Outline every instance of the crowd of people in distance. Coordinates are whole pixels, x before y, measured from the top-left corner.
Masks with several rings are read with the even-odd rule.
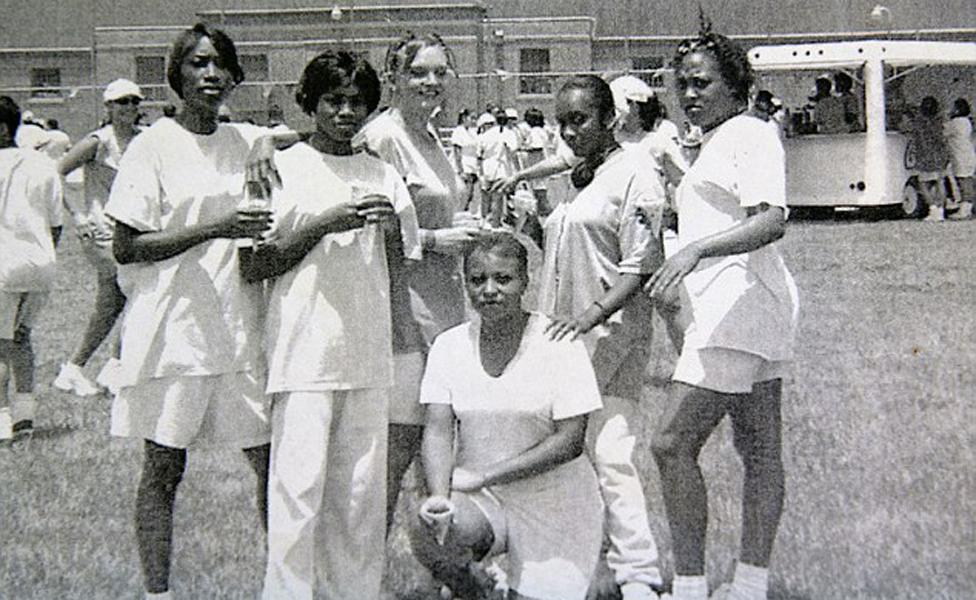
[[[68,220],[96,276],[93,314],[51,384],[79,396],[112,394],[110,434],[141,442],[142,466],[134,488],[134,533],[146,599],[178,598],[171,572],[176,501],[191,450],[210,443],[240,449],[253,474],[258,519],[268,545],[261,595],[263,599],[381,598],[386,548],[405,475],[415,461],[423,480],[420,504],[404,524],[413,554],[438,583],[440,597],[558,600],[759,600],[768,597],[770,561],[784,503],[781,408],[793,354],[799,294],[777,244],[787,230],[785,108],[769,90],[757,90],[746,52],[703,20],[700,32],[677,45],[672,64],[682,126],[672,122],[655,90],[639,77],[571,76],[555,93],[554,128],[538,109],[461,110],[446,150],[434,125],[456,79],[454,55],[436,34],[406,34],[390,46],[381,65],[343,49],[325,50],[306,64],[295,87],[295,103],[314,123],[310,132],[290,129],[277,114],[273,128],[231,120],[226,102],[244,76],[235,44],[225,32],[201,23],[178,33],[171,47],[165,77],[181,104],[150,125],[139,124],[140,88],[130,80],[114,80],[103,92],[107,121],[72,146],[51,122],[46,132],[9,97],[0,97],[0,427],[4,444],[31,435],[38,413],[31,332],[56,279],[56,245]],[[706,576],[707,494],[698,454],[726,416],[743,469],[741,545],[731,579],[710,593]],[[912,125],[923,193],[942,211],[941,179],[951,169],[968,219],[974,194],[971,107],[960,98],[944,124],[935,98],[925,98]],[[666,399],[647,444],[661,480],[661,498],[649,497],[635,460],[641,403],[657,312],[678,355]],[[817,82],[816,119],[822,131],[856,131],[864,125],[849,75]],[[670,530],[673,573],[663,573],[648,508],[665,511]],[[84,371],[118,321],[119,334],[94,381]],[[539,290],[533,306],[526,297],[530,276]],[[530,272],[529,251],[541,253],[541,265]]]

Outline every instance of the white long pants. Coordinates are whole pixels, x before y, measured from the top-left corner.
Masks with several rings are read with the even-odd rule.
[[[618,397],[603,395],[604,408],[590,415],[588,424],[587,447],[597,473],[606,509],[606,523],[610,546],[607,555],[607,565],[614,573],[617,584],[636,582],[660,585],[662,581],[658,565],[658,551],[650,529],[643,486],[633,461],[633,453],[636,441],[629,424],[637,410],[637,401]]]
[[[379,598],[385,555],[385,523],[388,389],[361,389],[345,391],[277,393],[272,409],[272,447],[268,497],[269,504],[268,559],[262,598],[266,600],[310,600],[316,596],[333,600],[374,600]]]

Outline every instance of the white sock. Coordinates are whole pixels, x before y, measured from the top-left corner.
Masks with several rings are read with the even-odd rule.
[[[37,403],[34,399],[32,393],[16,393],[14,397],[14,401],[12,405],[12,417],[14,423],[24,420],[33,420],[36,412]]]
[[[707,600],[708,592],[707,581],[705,575],[695,576],[686,576],[676,575],[673,582],[672,596],[673,600]]]
[[[166,590],[168,591],[156,593],[146,592],[145,597],[146,600],[173,600],[170,590]]]
[[[768,568],[760,567],[740,562],[736,564],[732,585],[732,597],[736,600],[765,600],[767,596],[768,584]]]

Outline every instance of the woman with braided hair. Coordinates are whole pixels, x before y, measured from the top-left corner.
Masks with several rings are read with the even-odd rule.
[[[753,76],[745,52],[729,39],[712,32],[706,23],[699,36],[681,42],[674,60],[678,98],[690,122],[703,130],[701,150],[675,192],[680,229],[677,250],[653,275],[645,288],[656,298],[679,292],[689,321],[663,415],[652,440],[652,450],[657,463],[674,546],[676,576],[673,588],[674,600],[703,600],[708,596],[704,569],[707,520],[706,490],[697,458],[703,445],[727,414],[731,419],[735,446],[744,463],[742,543],[734,577],[726,597],[738,600],[766,598],[769,560],[783,506],[784,476],[781,455],[781,416],[782,378],[791,359],[797,312],[797,291],[775,243],[786,232],[785,154],[778,135],[758,118],[745,114]]]

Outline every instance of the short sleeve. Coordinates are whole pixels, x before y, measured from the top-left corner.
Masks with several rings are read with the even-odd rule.
[[[625,189],[618,228],[620,259],[617,270],[622,274],[650,274],[656,269],[663,255],[660,245],[662,216],[666,201],[665,190],[655,169],[649,168],[634,173]]]
[[[162,230],[162,219],[160,174],[160,164],[159,157],[152,145],[151,131],[134,138],[123,155],[104,212],[117,221],[125,224],[141,232],[158,231]]]
[[[598,410],[602,408],[601,398],[595,374],[588,354],[582,341],[578,340],[571,341],[564,340],[550,343],[554,357],[551,363],[554,369],[551,390],[552,419],[557,420],[571,418]]]
[[[781,139],[770,127],[760,126],[751,127],[747,135],[740,136],[735,155],[740,205],[744,207],[754,207],[764,203],[786,209],[785,154]]]
[[[419,224],[416,209],[410,196],[407,186],[392,167],[388,166],[386,176],[393,191],[392,202],[399,221],[400,231],[403,248],[403,254],[407,259],[420,260],[424,257],[420,240]]]
[[[270,128],[260,126],[244,122],[235,122],[227,125],[237,130],[249,145],[253,145],[259,138],[283,132],[280,128],[274,130]],[[290,132],[287,128],[284,132]]]
[[[421,384],[420,397],[420,404],[452,404],[452,394],[450,386],[451,376],[452,355],[450,339],[452,336],[446,336],[442,334],[435,339],[429,352],[424,373]]]

